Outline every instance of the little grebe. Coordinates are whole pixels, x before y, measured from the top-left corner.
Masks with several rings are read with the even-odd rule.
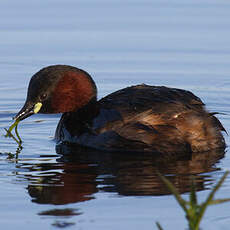
[[[97,101],[97,88],[91,76],[86,72],[75,67],[64,65],[54,65],[42,69],[31,78],[28,89],[27,98],[24,106],[16,116],[15,119],[22,120],[36,113],[63,113],[56,130],[56,138],[58,142],[65,142],[74,143],[79,145],[107,151],[153,152],[167,154],[176,154],[208,151],[212,149],[225,148],[225,142],[221,131],[225,131],[219,120],[211,113],[205,110],[203,102],[191,92],[185,90],[165,87],[163,86],[151,86],[143,84],[129,87],[119,90]]]

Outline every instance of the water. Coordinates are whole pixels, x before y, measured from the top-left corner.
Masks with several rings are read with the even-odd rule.
[[[13,140],[2,136],[11,122],[12,118],[23,104],[26,94],[26,90],[30,77],[42,67],[53,64],[70,64],[86,70],[92,75],[98,86],[100,97],[128,85],[143,83],[171,86],[191,90],[205,101],[209,110],[221,112],[227,115],[217,115],[226,129],[230,131],[230,79],[230,47],[229,42],[230,2],[222,0],[207,0],[193,1],[145,0],[107,1],[103,0],[31,1],[26,0],[16,1],[2,0],[0,4],[0,120],[0,185],[0,229],[56,229],[64,227],[68,229],[156,229],[154,221],[159,221],[165,229],[183,229],[187,227],[183,212],[156,176],[155,169],[160,168],[161,172],[169,176],[186,199],[189,186],[189,175],[194,174],[197,183],[199,200],[204,200],[209,191],[226,170],[230,169],[230,160],[228,149],[225,155],[215,152],[210,155],[198,155],[191,160],[185,159],[166,165],[158,165],[150,156],[141,157],[117,156],[100,154],[78,155],[74,158],[64,157],[56,153],[53,136],[60,115],[36,115],[20,123],[19,130],[24,142],[23,147],[17,159],[10,159],[8,153],[16,154],[17,146]],[[211,230],[222,229],[229,229],[230,218],[229,213],[230,207],[228,203],[210,207],[202,223],[202,228]],[[230,181],[229,177],[217,195],[219,198],[229,197]],[[225,136],[228,145],[229,137]]]

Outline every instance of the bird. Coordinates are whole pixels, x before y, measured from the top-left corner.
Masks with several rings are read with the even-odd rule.
[[[36,113],[47,114],[62,113],[61,117],[56,129],[55,136],[57,143],[66,143],[84,147],[101,151],[118,152],[132,152],[158,154],[165,156],[176,155],[184,155],[199,152],[203,152],[226,147],[223,131],[226,132],[223,126],[214,113],[207,111],[202,100],[191,92],[186,90],[161,86],[154,86],[142,84],[127,87],[114,92],[106,96],[99,100],[97,98],[97,87],[92,77],[85,71],[76,67],[68,65],[53,65],[43,68],[33,75],[29,83],[26,100],[24,105],[14,118],[15,120],[20,121]]]

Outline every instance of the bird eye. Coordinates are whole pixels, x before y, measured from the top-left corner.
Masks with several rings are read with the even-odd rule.
[[[45,93],[41,95],[40,98],[42,101],[46,99],[47,95],[47,93],[46,95]]]

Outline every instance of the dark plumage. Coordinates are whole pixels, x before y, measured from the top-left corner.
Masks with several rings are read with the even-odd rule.
[[[96,88],[95,84],[91,77],[85,71],[69,66],[59,65],[45,68],[35,74],[29,86],[27,100],[23,108],[16,117],[18,119],[25,119],[21,114],[30,106],[40,102],[43,104],[40,113],[49,113],[64,112],[56,130],[56,138],[58,142],[69,142],[101,150],[111,151],[148,152],[159,153],[167,155],[174,154],[185,154],[193,152],[202,152],[225,147],[225,142],[223,137],[221,131],[225,131],[219,120],[213,114],[206,111],[205,107],[202,101],[189,91],[161,86],[138,85],[119,90],[97,101]],[[40,94],[47,95],[42,100]],[[39,89],[36,87],[38,81]]]

